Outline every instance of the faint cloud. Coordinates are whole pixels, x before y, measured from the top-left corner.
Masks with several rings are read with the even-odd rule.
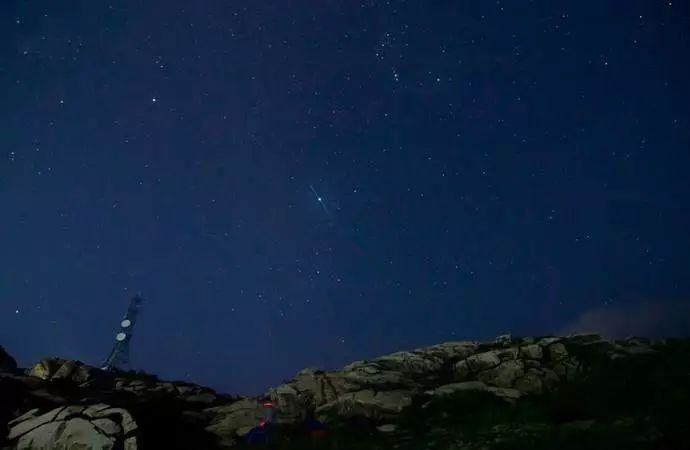
[[[563,335],[585,332],[595,332],[606,338],[622,338],[633,335],[643,337],[690,337],[690,301],[661,301],[653,302],[649,301],[630,304],[612,305],[599,307],[586,311],[556,334]]]

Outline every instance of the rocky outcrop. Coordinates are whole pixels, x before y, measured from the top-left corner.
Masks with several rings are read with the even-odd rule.
[[[68,380],[78,384],[82,384],[87,382],[93,378],[95,369],[86,365],[79,361],[70,360],[66,360],[58,358],[47,358],[36,363],[28,372],[29,375],[43,380]]]
[[[75,448],[86,449],[99,449],[108,450],[118,448],[129,450],[137,450],[137,425],[130,413],[123,409],[111,407],[105,404],[93,405],[71,405],[50,410],[42,413],[36,407],[10,422],[7,438],[11,447],[20,450]]]
[[[217,436],[219,445],[226,447],[230,447],[237,443],[241,437],[247,433],[264,419],[264,408],[259,400],[253,399],[243,399],[232,404],[211,408],[203,411],[210,419],[206,430],[216,436]]]
[[[75,448],[91,449],[236,448],[265,417],[269,406],[273,426],[280,427],[284,436],[293,436],[297,449],[303,424],[315,419],[329,427],[333,435],[343,429],[341,449],[365,426],[366,434],[360,435],[365,449],[401,448],[402,443],[416,443],[412,448],[436,448],[447,450],[490,448],[497,443],[577,433],[598,433],[605,429],[643,430],[648,439],[663,435],[655,418],[626,417],[620,412],[607,412],[604,419],[588,417],[581,412],[618,389],[639,389],[634,394],[653,402],[664,397],[650,381],[652,374],[671,386],[690,386],[690,367],[684,370],[683,361],[690,361],[690,344],[634,338],[610,342],[592,334],[561,337],[518,338],[505,334],[490,342],[451,342],[386,355],[369,360],[356,361],[336,371],[305,369],[283,384],[269,389],[263,396],[238,398],[219,394],[209,388],[189,383],[164,381],[144,373],[108,373],[76,361],[54,358],[42,360],[22,374],[7,353],[0,353],[0,361],[11,361],[0,367],[0,419],[8,428],[1,449]],[[583,404],[554,423],[530,422],[517,426],[522,405],[544,405],[550,413],[571,409],[582,400]],[[472,441],[459,430],[480,420],[484,406],[493,412],[486,417],[511,417],[509,424],[492,422],[472,434]],[[629,396],[620,394],[591,410],[591,414]],[[641,410],[671,410],[676,403]],[[621,414],[621,423],[601,422]],[[675,394],[668,397],[682,403],[685,394]],[[666,372],[651,371],[651,360]]]

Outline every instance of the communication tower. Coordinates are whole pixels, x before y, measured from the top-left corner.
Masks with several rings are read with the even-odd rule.
[[[115,343],[109,355],[101,367],[102,370],[130,370],[130,352],[129,345],[132,337],[132,333],[142,304],[144,300],[138,294],[131,299],[127,312],[121,321],[119,330],[115,337]]]

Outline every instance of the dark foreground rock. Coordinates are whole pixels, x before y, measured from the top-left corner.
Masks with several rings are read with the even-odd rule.
[[[195,384],[163,381],[142,373],[108,373],[75,361],[49,358],[22,372],[10,363],[0,367],[0,420],[5,426],[0,449],[225,449],[250,447],[249,440],[264,448],[289,449],[406,449],[410,450],[561,449],[690,449],[690,340],[652,340],[636,338],[610,342],[592,334],[563,337],[515,338],[505,334],[492,342],[451,342],[356,362],[332,373],[306,368],[285,384],[271,388],[259,398],[225,396]],[[0,352],[0,360],[14,361]]]

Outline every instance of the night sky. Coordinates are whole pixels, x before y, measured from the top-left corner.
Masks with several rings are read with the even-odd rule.
[[[104,1],[2,0],[0,7],[0,343],[25,366],[44,356],[58,355],[98,366],[108,354],[131,295],[141,293],[147,300],[132,342],[132,365],[169,379],[188,379],[231,393],[257,393],[288,378],[304,367],[336,368],[351,361],[450,340],[486,340],[503,333],[538,335],[595,327],[606,334],[682,334],[690,319],[690,9],[687,1],[365,1],[347,0],[239,1],[121,0]]]

